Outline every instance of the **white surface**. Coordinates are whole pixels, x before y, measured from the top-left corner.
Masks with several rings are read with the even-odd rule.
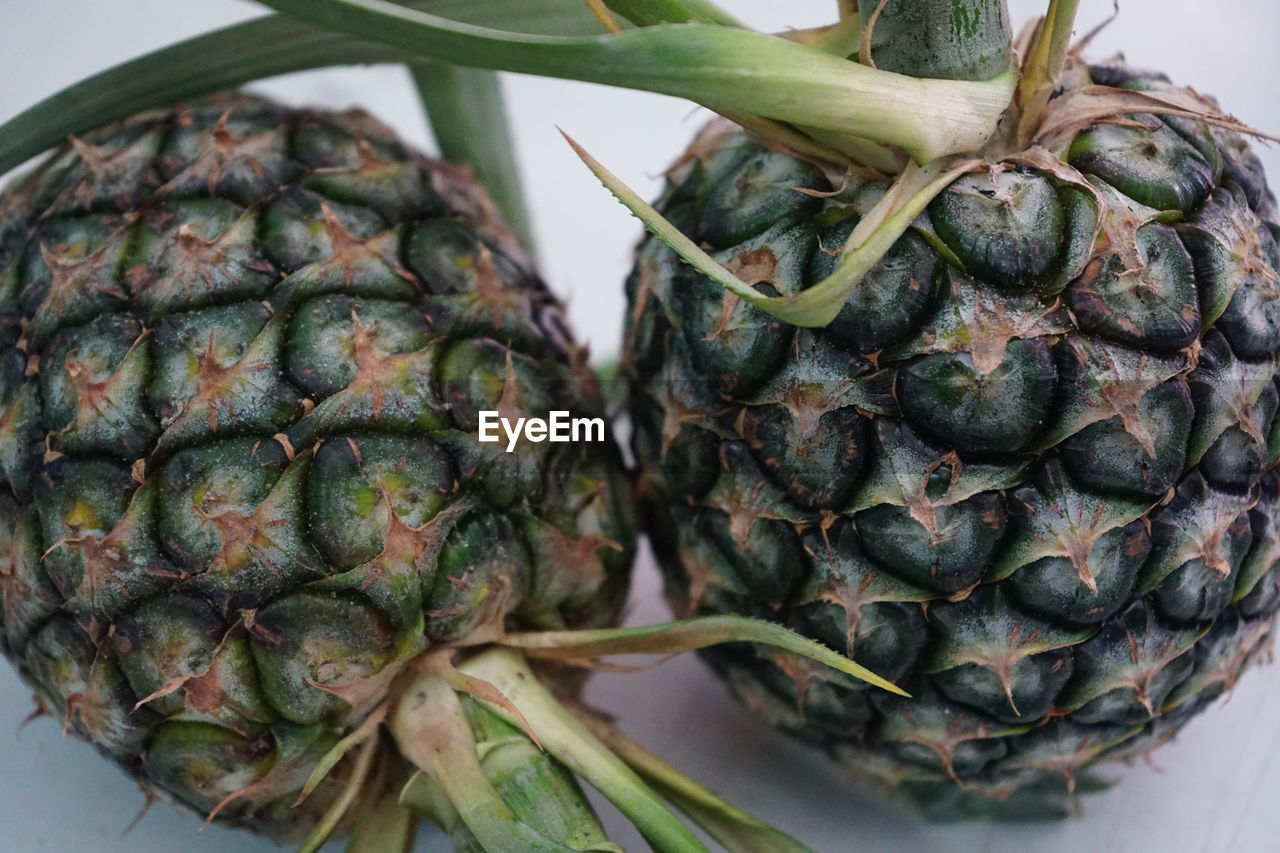
[[[626,731],[755,814],[787,829],[821,853],[852,851],[1080,851],[1192,853],[1280,850],[1280,714],[1280,680],[1274,667],[1249,673],[1233,696],[1192,723],[1180,739],[1156,753],[1156,765],[1110,771],[1125,784],[1085,801],[1082,818],[1025,828],[977,823],[945,827],[922,825],[869,794],[851,788],[832,764],[758,724],[736,705],[691,655],[642,674],[595,676],[588,698],[619,717]],[[506,80],[545,272],[554,289],[569,301],[574,326],[600,358],[609,358],[620,342],[623,311],[622,282],[639,228],[574,159],[554,128],[562,126],[646,197],[658,191],[658,177],[695,131],[701,118],[685,102],[580,84],[513,77]],[[278,850],[274,845],[217,827],[204,831],[166,806],[156,806],[126,839],[120,835],[144,801],[128,781],[81,742],[61,739],[57,724],[45,718],[17,730],[32,704],[10,667],[0,663],[0,851],[79,851],[150,853]],[[93,71],[186,36],[253,15],[256,7],[236,0],[175,3],[168,0],[0,0],[0,121]],[[1124,0],[1121,18],[1097,40],[1091,54],[1101,58],[1123,49],[1135,65],[1164,69],[1178,81],[1218,95],[1224,107],[1257,126],[1280,133],[1280,104],[1275,94],[1280,74],[1280,8],[1267,0]],[[398,69],[376,67],[295,75],[254,87],[284,100],[335,107],[360,104],[421,145],[431,147],[407,80]],[[725,5],[756,26],[774,29],[823,23],[834,0],[725,0]],[[651,561],[638,564],[632,623],[666,619]],[[1083,0],[1080,21],[1087,28],[1110,13],[1110,0]],[[1015,21],[1035,13],[1043,3],[1013,0]],[[1275,181],[1280,183],[1280,156],[1274,148],[1261,152]],[[426,831],[418,850],[447,850],[439,835]],[[645,849],[635,835],[619,828],[616,836],[631,850]],[[611,830],[621,822],[606,811]]]

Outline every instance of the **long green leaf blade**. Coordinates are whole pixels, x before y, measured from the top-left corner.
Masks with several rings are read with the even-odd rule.
[[[958,176],[973,167],[976,161],[946,158],[922,167],[913,166],[900,177],[891,190],[856,227],[843,251],[840,263],[830,276],[813,286],[796,294],[774,297],[766,296],[739,278],[687,236],[573,140],[565,137],[592,172],[647,229],[700,273],[739,297],[784,322],[801,327],[824,327],[833,321],[858,283],[884,256],[936,196]]]
[[[397,803],[415,816],[427,819],[447,836],[454,853],[486,853],[465,824],[442,786],[425,771],[418,769],[399,792]]]
[[[410,70],[444,160],[468,167],[488,192],[523,245],[532,252],[534,248],[533,232],[514,151],[514,143],[498,78],[495,72],[420,59],[410,65]]]
[[[785,833],[742,811],[681,772],[675,767],[630,739],[619,730],[588,710],[579,710],[577,715],[597,737],[671,803],[697,823],[731,853],[814,853],[809,848]]]
[[[605,0],[608,7],[638,26],[649,26],[664,23],[704,23],[723,26],[742,27],[741,23],[726,11],[707,0]]]
[[[458,64],[600,83],[682,97],[705,105],[858,136],[901,147],[923,163],[950,153],[976,151],[991,137],[1012,96],[1017,74],[1011,72],[984,83],[917,79],[867,68],[788,40],[735,28],[700,24],[663,25],[590,38],[527,35],[465,24],[381,0],[261,0],[264,5],[322,26],[424,56]]]
[[[376,0],[275,0],[267,2],[309,22],[271,16],[220,30],[125,63],[61,91],[0,126],[0,174],[67,138],[143,110],[274,75],[340,64],[408,61],[419,56],[462,64],[592,81],[687,97],[717,109],[748,113],[900,146],[922,161],[953,150],[975,150],[989,137],[1013,90],[1012,75],[985,83],[919,80],[867,69],[786,40],[733,28],[695,24],[657,27],[604,37],[562,35],[598,32],[598,23],[577,0],[415,0],[411,3],[440,14],[427,15],[410,8]],[[479,25],[525,30],[516,34]],[[562,34],[558,37],[529,35],[547,31]],[[334,26],[365,40],[333,31]]]
[[[377,747],[376,740],[365,743],[358,753],[354,763],[351,776],[344,785],[340,794],[328,808],[314,829],[299,847],[297,853],[316,853],[329,839],[351,807],[362,793],[365,782],[369,777]]]
[[[292,18],[270,15],[202,35],[116,66],[58,92],[0,126],[0,175],[61,142],[70,134],[81,134],[149,108],[164,106],[213,91],[235,87],[263,78],[327,66],[412,61],[417,55],[379,43],[363,41]],[[407,4],[473,24],[500,26],[532,32],[588,35],[599,31],[599,25],[579,0],[522,0],[518,5],[505,0],[406,0]]]
[[[1021,113],[1018,125],[1018,144],[1024,147],[1030,144],[1041,114],[1060,82],[1074,35],[1074,25],[1080,0],[1051,0],[1047,13],[1025,62],[1023,72],[1016,95],[1016,102]]]
[[[615,654],[673,654],[729,642],[748,642],[765,644],[808,658],[895,694],[907,696],[905,691],[862,666],[818,643],[776,623],[733,615],[693,617],[679,621],[648,626],[591,630],[554,631],[508,634],[500,641],[502,645],[522,649],[532,657],[592,657]]]
[[[519,819],[528,825],[541,828],[544,834],[560,841],[575,850],[596,853],[623,853],[622,849],[608,840],[605,829],[586,799],[576,778],[550,754],[529,738],[522,725],[515,725],[489,709],[485,702],[463,697],[463,703],[477,741],[480,762],[486,776]]]

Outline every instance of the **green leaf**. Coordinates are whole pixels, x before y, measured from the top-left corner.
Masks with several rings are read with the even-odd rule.
[[[895,694],[907,696],[905,691],[858,664],[820,644],[776,623],[733,615],[699,617],[649,626],[592,630],[555,631],[507,634],[499,641],[502,645],[523,650],[531,657],[595,657],[614,654],[674,654],[728,642],[751,642],[773,646],[808,658]]]
[[[477,755],[476,743],[459,698],[447,681],[436,675],[418,674],[404,688],[389,716],[388,723],[402,755],[432,776],[441,786],[464,823],[482,847],[489,851],[526,851],[530,853],[573,853],[572,848],[548,838],[519,820],[486,778]]]
[[[742,28],[744,26],[731,15],[708,0],[606,0],[606,6],[638,26],[649,26],[665,23],[701,23]]]
[[[750,136],[763,143],[816,163],[832,164],[846,169],[853,163],[888,174],[898,171],[904,158],[888,146],[844,134],[820,131],[810,128],[800,128],[757,116],[725,110],[718,110],[721,115],[740,126]]]
[[[1051,0],[1048,11],[1023,66],[1023,73],[1015,98],[1022,115],[1017,125],[1018,137],[1016,144],[1020,147],[1026,147],[1030,144],[1042,113],[1060,82],[1074,35],[1074,24],[1080,0]]]
[[[978,161],[949,158],[921,167],[910,165],[880,202],[858,224],[843,250],[840,263],[830,276],[798,294],[773,297],[764,295],[738,277],[680,231],[656,210],[574,141],[566,136],[570,144],[600,181],[660,240],[706,277],[748,302],[784,322],[803,327],[824,327],[833,321],[858,283],[883,257],[935,197],[958,176],[971,169]]]
[[[357,728],[341,739],[317,762],[295,802],[295,806],[307,799],[332,770],[350,751],[376,737],[386,714],[386,706],[384,702],[374,709]]]
[[[521,655],[508,649],[492,648],[470,658],[459,666],[460,670],[494,685],[519,709],[548,751],[565,766],[597,789],[626,815],[657,853],[706,853],[706,848],[629,767],[594,736],[541,684]],[[507,711],[497,705],[486,705],[498,715],[513,722]]]
[[[494,72],[419,59],[408,66],[426,111],[443,159],[469,168],[477,179],[486,189],[523,245],[532,252],[535,246],[531,224],[514,153],[514,145],[499,80]]]
[[[266,5],[321,26],[425,56],[464,65],[609,84],[687,98],[717,110],[732,110],[897,145],[923,163],[951,153],[976,151],[992,136],[1010,100],[1017,77],[1014,72],[980,83],[916,79],[867,68],[785,39],[730,27],[695,24],[663,25],[590,38],[539,36],[468,25],[380,0],[260,0]]]
[[[378,43],[363,41],[283,16],[271,15],[202,35],[114,67],[64,89],[0,126],[0,175],[75,134],[87,132],[140,111],[276,75],[336,65],[412,61],[417,55]],[[406,5],[430,8],[440,15],[474,24],[500,26],[529,32],[586,35],[599,32],[599,24],[579,0],[522,0],[518,5],[506,0],[406,0]]]
[[[327,841],[358,797],[365,792],[364,787],[369,778],[377,748],[377,740],[368,740],[360,750],[352,767],[351,776],[346,782],[340,794],[328,808],[315,828],[298,849],[298,853],[316,853]]]
[[[485,775],[516,815],[527,824],[540,828],[547,835],[562,840],[575,850],[597,853],[622,853],[622,849],[608,841],[605,831],[585,797],[575,777],[550,754],[544,751],[527,736],[522,725],[513,725],[488,708],[487,702],[464,699],[463,704],[473,731],[478,741],[478,752]],[[508,703],[499,705],[509,718],[515,706]]]
[[[863,28],[860,16],[845,18],[834,24],[805,30],[789,30],[778,33],[779,36],[819,49],[827,53],[847,59],[858,53]]]
[[[465,65],[592,81],[688,97],[717,110],[752,114],[836,134],[898,145],[922,161],[950,151],[975,150],[990,136],[1012,93],[1013,75],[984,83],[916,80],[865,68],[784,39],[729,27],[694,24],[654,27],[601,37],[599,23],[578,0],[408,0],[407,7],[374,0],[273,0],[270,4],[307,20],[269,16],[201,36],[115,67],[61,91],[0,126],[0,174],[74,134],[83,133],[140,111],[272,76],[331,65],[410,61],[415,58],[434,58]],[[414,10],[412,6],[431,8],[432,16]]]
[[[398,796],[398,804],[414,814],[428,819],[448,837],[454,853],[484,853],[483,849],[462,820],[442,786],[425,771],[417,770],[403,787]]]
[[[809,848],[790,836],[736,808],[665,761],[637,744],[613,726],[585,710],[577,716],[616,754],[670,802],[696,822],[731,853],[812,853]]]

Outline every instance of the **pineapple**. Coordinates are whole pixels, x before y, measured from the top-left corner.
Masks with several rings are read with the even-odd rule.
[[[663,231],[641,244],[630,281],[626,363],[648,526],[677,614],[737,613],[784,622],[905,686],[912,698],[881,695],[827,676],[774,650],[723,647],[704,654],[744,703],[772,724],[820,744],[842,763],[903,792],[938,814],[1002,811],[1023,816],[1066,812],[1078,783],[1099,762],[1135,757],[1168,740],[1270,649],[1280,597],[1280,418],[1280,223],[1258,159],[1239,133],[1195,115],[1130,114],[1084,122],[1048,147],[999,147],[953,176],[853,289],[829,323],[798,325],[684,264]],[[719,122],[707,127],[669,173],[659,210],[724,269],[771,298],[802,293],[828,280],[891,185],[873,174],[838,174]],[[1190,97],[1159,74],[1071,59],[1056,99],[1084,104],[1090,92]]]
[[[606,653],[666,653],[735,639],[778,644],[891,690],[901,690],[822,646],[771,624],[726,618],[618,629],[635,543],[630,482],[607,430],[597,380],[528,256],[472,172],[483,175],[507,211],[521,213],[493,77],[452,70],[420,87],[443,148],[473,171],[416,154],[367,113],[288,108],[233,91],[151,109],[72,136],[0,196],[0,646],[34,690],[39,709],[116,761],[147,792],[203,817],[315,850],[337,831],[350,829],[350,850],[401,852],[411,843],[419,816],[438,824],[458,850],[616,850],[578,785],[579,776],[610,798],[656,850],[700,851],[705,845],[666,805],[676,805],[725,842],[803,851],[795,840],[735,809],[626,738],[579,700],[583,664]],[[129,90],[130,67],[106,73],[113,94],[79,102],[95,116]],[[31,141],[11,127],[0,138],[8,153]],[[298,62],[265,38],[268,61]],[[225,32],[209,35],[222,58]],[[241,28],[230,39],[250,53]]]
[[[415,155],[369,115],[292,109],[236,95],[137,116],[67,145],[3,195],[3,566],[0,570],[5,653],[21,666],[47,711],[117,761],[148,789],[198,811],[281,838],[303,833],[334,799],[331,782],[296,810],[289,809],[318,760],[373,710],[419,654],[505,622],[536,628],[600,627],[614,621],[625,592],[633,538],[621,470],[612,444],[522,444],[513,454],[477,439],[478,411],[598,413],[598,395],[557,306],[486,196],[459,169]]]

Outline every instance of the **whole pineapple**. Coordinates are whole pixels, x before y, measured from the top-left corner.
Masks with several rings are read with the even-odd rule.
[[[319,818],[352,772],[348,759],[302,807],[289,809],[318,760],[368,715],[423,650],[502,628],[596,627],[612,623],[624,596],[633,540],[613,444],[486,443],[477,438],[477,412],[596,414],[600,400],[556,305],[483,192],[458,169],[417,156],[365,114],[295,110],[245,96],[231,96],[149,112],[73,141],[0,197],[0,473],[2,647],[35,688],[41,706],[115,760],[149,791],[269,835],[295,838]]]
[[[1064,163],[1048,153],[991,161],[952,182],[855,288],[834,322],[822,328],[795,328],[738,298],[682,262],[656,237],[643,243],[629,284],[628,369],[634,382],[631,409],[652,537],[677,613],[743,613],[779,621],[831,645],[908,689],[913,699],[879,694],[771,651],[727,646],[706,655],[743,701],[770,722],[823,745],[842,762],[906,791],[940,812],[1006,803],[1023,814],[1065,808],[1085,767],[1142,753],[1172,736],[1268,648],[1280,595],[1280,425],[1277,386],[1280,346],[1280,229],[1259,162],[1237,134],[1188,118],[1135,115],[1099,122],[1064,145]],[[758,145],[733,127],[710,126],[671,171],[659,206],[665,217],[743,281],[770,295],[798,293],[830,275],[850,234],[888,187],[873,178],[838,183],[810,163]],[[1172,93],[1164,78],[1118,66],[1093,66],[1064,88],[1096,85]]]

